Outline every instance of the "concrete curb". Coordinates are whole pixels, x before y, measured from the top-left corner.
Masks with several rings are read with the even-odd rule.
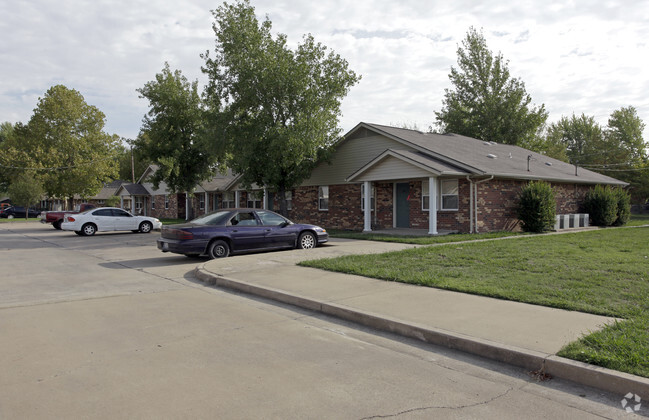
[[[623,396],[630,392],[638,395],[645,400],[649,400],[649,379],[568,359],[553,355],[507,345],[431,327],[409,323],[382,315],[356,309],[333,303],[323,302],[277,289],[257,285],[243,281],[230,279],[219,274],[209,272],[202,263],[195,270],[196,277],[208,285],[226,288],[269,299],[338,318],[368,327],[479,356],[552,376],[599,389]]]

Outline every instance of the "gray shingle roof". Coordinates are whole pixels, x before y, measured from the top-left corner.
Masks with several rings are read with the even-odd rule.
[[[481,175],[493,175],[497,177],[524,179],[539,179],[562,182],[596,184],[628,185],[624,182],[583,168],[578,168],[575,176],[575,166],[517,146],[488,142],[455,134],[442,134],[424,133],[417,131],[373,124],[360,123],[358,127],[362,125],[376,132],[413,147],[434,161],[441,161],[465,170],[470,174]]]
[[[131,183],[127,184],[122,184],[122,186],[121,187],[125,189],[130,195],[134,196],[151,195],[151,194],[143,185],[139,184],[134,184]]]

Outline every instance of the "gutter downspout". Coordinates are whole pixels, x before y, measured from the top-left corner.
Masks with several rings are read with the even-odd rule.
[[[470,176],[471,175],[467,175],[466,178],[467,180],[470,184],[470,192],[469,196],[470,200],[470,229],[469,233],[473,233],[474,227],[474,214],[473,216],[474,208],[473,202],[474,198],[474,185],[473,181]]]
[[[474,214],[475,222],[475,233],[478,233],[478,193],[477,195],[478,190],[478,186],[477,184],[488,181],[492,180],[494,177],[492,174],[489,178],[486,178],[481,180],[475,181],[474,186],[475,199],[474,200],[475,210]]]

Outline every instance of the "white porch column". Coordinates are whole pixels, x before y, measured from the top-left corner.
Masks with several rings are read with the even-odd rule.
[[[429,230],[428,234],[432,235],[436,235],[438,233],[437,228],[437,177],[429,177]]]
[[[268,197],[268,192],[267,188],[264,188],[263,191],[263,209],[266,210],[270,207],[268,205],[268,201],[269,195]]]
[[[124,196],[120,195],[120,208],[122,208],[123,210],[124,206]]]
[[[364,191],[364,227],[363,232],[372,232],[371,225],[371,181],[365,181],[363,185]]]
[[[235,203],[234,208],[239,208],[240,206],[240,192],[239,190],[235,190]]]

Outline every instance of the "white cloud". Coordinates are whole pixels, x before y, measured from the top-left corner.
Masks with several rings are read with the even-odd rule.
[[[447,77],[451,66],[456,64],[456,49],[470,26],[483,29],[489,48],[509,59],[511,74],[523,80],[536,105],[544,103],[553,122],[565,115],[586,113],[605,125],[610,112],[623,106],[635,105],[641,118],[649,125],[649,73],[644,70],[649,52],[649,2],[625,1],[522,1],[513,3],[502,0],[472,1],[375,0],[302,2],[295,0],[252,0],[259,17],[269,16],[275,31],[287,34],[290,45],[295,45],[309,32],[320,42],[339,53],[363,79],[344,100],[342,126],[346,131],[361,121],[381,123],[410,123],[424,128],[434,122],[434,111],[441,108],[444,89],[452,87]],[[27,122],[38,99],[50,86],[60,83],[80,91],[89,103],[98,107],[107,115],[107,131],[131,138],[136,136],[148,104],[136,92],[169,62],[172,69],[181,69],[188,78],[203,81],[200,54],[214,45],[211,10],[221,3],[204,0],[179,2],[153,1],[34,0],[27,2],[3,2],[0,6],[0,32],[6,35],[0,49],[0,121]],[[649,127],[644,138],[649,141]]]

